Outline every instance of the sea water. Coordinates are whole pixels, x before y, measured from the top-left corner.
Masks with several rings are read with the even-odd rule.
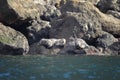
[[[0,56],[0,80],[120,80],[120,56],[39,56],[35,55],[37,56]]]

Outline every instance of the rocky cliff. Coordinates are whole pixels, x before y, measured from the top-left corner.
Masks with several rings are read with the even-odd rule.
[[[0,54],[7,55],[13,55],[34,54],[46,54],[50,55],[67,54],[74,54],[95,55],[119,55],[120,53],[120,1],[118,0],[0,0]]]

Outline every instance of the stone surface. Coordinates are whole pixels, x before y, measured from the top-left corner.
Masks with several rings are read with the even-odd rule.
[[[108,33],[107,33],[105,34],[104,34],[100,36],[97,38],[97,42],[96,46],[99,47],[106,48],[111,45],[115,42],[117,42],[119,40],[117,39],[112,35]]]
[[[110,14],[119,19],[120,19],[120,12],[115,11],[111,10],[109,10],[108,9],[107,14]]]
[[[0,23],[0,54],[7,55],[18,55],[27,54],[27,53],[29,49],[28,41],[27,40],[24,35],[17,31],[16,31],[13,29],[7,26],[7,27]]]
[[[10,24],[14,23],[19,20],[23,20],[28,19],[35,18],[40,16],[39,11],[38,5],[33,1],[35,0],[0,0],[0,21],[1,21],[7,24]]]
[[[96,48],[94,46],[90,46],[87,48],[83,49],[83,52],[87,55],[100,55],[98,56],[103,55],[107,55],[101,52]]]
[[[107,15],[99,11],[92,3],[88,2],[74,2],[70,1],[65,4],[65,5],[61,7],[62,16],[58,19],[52,22],[54,23],[51,23],[52,27],[52,28],[50,32],[50,37],[55,38],[64,38],[69,39],[69,37],[73,36],[73,32],[75,28],[76,32],[75,30],[76,34],[76,35],[79,39],[79,37],[82,38],[86,36],[88,37],[88,40],[97,38],[100,35],[105,31],[106,32],[108,32],[114,35],[116,35],[114,34],[120,35],[120,20],[116,18],[112,17],[114,16]]]
[[[0,24],[0,54],[8,55],[29,54],[41,54],[50,55],[73,54],[94,55],[119,55],[120,53],[120,40],[119,42],[120,34],[120,0],[25,0],[0,0],[0,22],[4,24]],[[29,49],[29,44],[30,45],[30,51]],[[26,35],[27,39],[25,37]]]
[[[66,40],[64,39],[42,39],[39,41],[41,42],[39,43],[47,48],[48,48],[55,47],[53,48],[60,47],[64,47],[66,43]]]
[[[49,38],[49,30],[51,27],[50,22],[41,20],[39,21],[33,20],[32,22],[31,20],[31,24],[28,28],[27,26],[27,30],[28,36],[27,37],[30,45],[31,44],[37,42],[41,39],[44,38]]]
[[[84,49],[90,46],[82,39],[78,38],[74,39],[76,38],[70,38],[68,42],[67,42],[65,46],[59,53],[60,54],[85,54],[83,51],[82,53],[83,49]]]
[[[107,12],[109,10],[114,10],[119,12],[120,10],[120,1],[118,0],[100,0],[100,1],[97,6],[98,6],[99,9],[103,12]]]
[[[35,43],[30,46],[30,50],[28,54],[34,54],[32,55],[36,54],[40,54],[51,55],[57,55],[61,49],[65,46],[66,42],[66,40],[64,39],[41,39],[39,42]]]
[[[51,21],[54,19],[58,18],[61,14],[60,10],[59,10],[53,5],[47,5],[45,6],[46,10],[44,12],[43,10],[43,15],[41,15],[41,18],[42,20]]]
[[[120,41],[116,42],[115,42],[106,49],[108,49],[110,54],[113,55],[120,55]]]

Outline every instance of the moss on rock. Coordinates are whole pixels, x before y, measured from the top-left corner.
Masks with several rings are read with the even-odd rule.
[[[0,36],[0,42],[7,44],[13,43],[15,41],[9,37],[5,36]]]

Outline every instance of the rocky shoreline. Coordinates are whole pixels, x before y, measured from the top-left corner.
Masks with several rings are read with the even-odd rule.
[[[72,55],[80,54],[83,55],[119,55],[120,53],[120,1],[118,0],[14,0],[0,0],[0,55],[35,55],[39,54],[39,55],[43,54],[48,55]]]

